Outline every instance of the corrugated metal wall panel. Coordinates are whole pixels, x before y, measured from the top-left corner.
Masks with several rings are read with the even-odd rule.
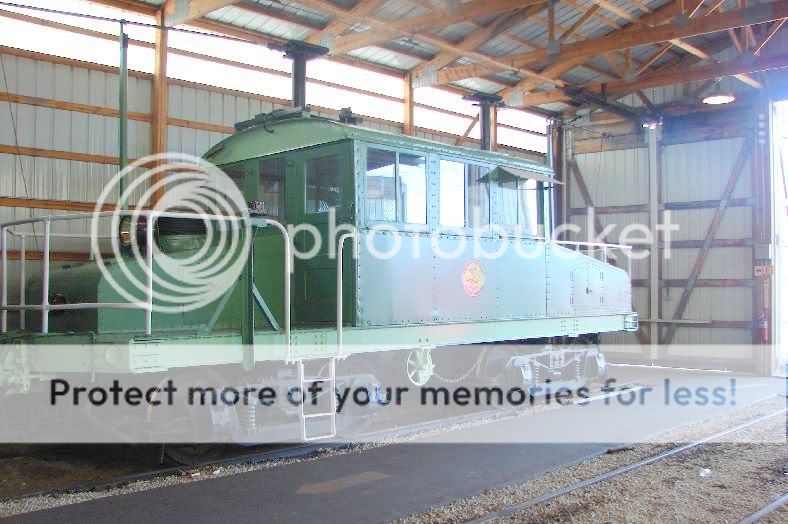
[[[715,209],[693,209],[689,210],[679,210],[671,211],[670,217],[672,222],[679,228],[671,234],[674,240],[694,240],[703,239],[715,213]],[[752,219],[750,207],[729,207],[722,218],[717,238],[724,239],[747,239],[752,237],[751,219]]]
[[[743,137],[667,145],[660,149],[661,200],[664,204],[709,201],[702,209],[674,209],[670,211],[671,222],[679,227],[671,233],[671,241],[703,241],[717,209],[717,204],[729,179],[744,142]],[[711,247],[698,278],[720,287],[695,287],[682,318],[694,321],[741,322],[746,326],[753,320],[753,289],[749,284],[753,274],[753,247]],[[645,205],[649,203],[649,149],[639,148],[578,154],[573,156],[595,207]],[[690,358],[702,363],[703,358],[739,361],[753,357],[750,350],[726,350],[717,354],[707,349],[708,344],[750,344],[753,331],[748,327],[706,327],[702,324],[680,324],[669,350],[660,353],[660,359]],[[749,160],[744,166],[732,195],[732,199],[740,199],[735,206],[728,207],[722,217],[716,239],[751,239],[753,235],[751,169]],[[649,287],[641,287],[633,289],[633,305],[643,319],[672,319],[685,288],[661,285],[659,290],[661,312],[649,312]],[[701,250],[697,248],[675,247],[666,260],[664,251],[660,260],[660,278],[681,281],[688,278]],[[610,213],[597,215],[602,227],[617,224],[608,240],[616,243],[623,227],[632,224],[648,224],[648,213]],[[575,179],[570,179],[568,201],[570,208],[584,208],[586,203]],[[650,362],[651,355],[647,345],[641,352],[628,348],[611,348],[608,352]],[[632,260],[633,278],[649,283],[649,260]],[[582,214],[569,217],[569,222],[582,230],[578,240],[585,240],[588,217]],[[630,334],[616,334],[605,337],[605,342],[615,344],[637,342]],[[671,87],[663,91],[665,102],[680,96],[680,88]],[[677,344],[697,344],[697,350],[672,350]],[[669,324],[661,324],[663,331]]]
[[[664,148],[661,155],[662,161],[661,174],[663,182],[663,199],[667,202],[678,202],[719,199],[731,173],[731,170],[743,144],[744,138],[730,139],[672,145]],[[734,191],[732,198],[751,197],[749,161],[745,166]]]
[[[628,149],[576,155],[576,161],[595,207],[600,207],[636,204],[643,204],[647,202],[648,188],[648,149]],[[570,196],[570,207],[587,207],[580,191],[571,191]]]

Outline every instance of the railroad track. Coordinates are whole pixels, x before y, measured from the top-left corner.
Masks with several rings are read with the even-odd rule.
[[[754,524],[761,521],[761,520],[788,503],[788,492],[772,502],[742,520],[740,524]]]
[[[676,447],[639,461],[555,490],[540,496],[491,512],[469,521],[468,524],[478,524],[508,517],[523,510],[552,501],[562,496],[570,494],[591,486],[605,482],[635,470],[661,461],[692,449],[698,448],[708,443],[787,413],[788,409],[782,409],[772,413],[741,424],[696,441]],[[750,524],[758,521],[788,502],[788,495],[787,493],[741,522]]]

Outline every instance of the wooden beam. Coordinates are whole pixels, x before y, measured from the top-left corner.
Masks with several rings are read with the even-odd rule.
[[[154,5],[134,0],[88,0],[92,3],[123,10],[147,16],[155,16],[158,9],[158,7]]]
[[[630,22],[638,24],[642,23],[640,19],[635,15],[629,12],[606,0],[592,0],[594,4],[595,4],[614,14],[619,17],[624,19]]]
[[[455,141],[455,145],[459,146],[463,145],[468,138],[473,129],[479,121],[479,117],[477,114],[471,121],[469,125],[466,129],[462,136],[461,136]]]
[[[367,21],[361,20],[355,20],[370,26],[367,31],[359,32],[337,38],[334,44],[334,53],[340,54],[402,36],[402,33],[412,35],[485,16],[493,15],[541,3],[545,0],[489,0],[487,1],[477,1],[460,4],[458,8],[449,13],[438,11],[429,12],[425,14],[398,20],[386,20],[371,18]],[[327,7],[325,0],[304,0],[305,5],[313,4],[319,9]],[[351,13],[346,11],[341,16],[352,17]],[[380,31],[377,23],[383,24],[384,31]]]
[[[760,53],[763,48],[784,24],[787,19],[782,19],[774,22],[772,24],[766,32],[762,36],[755,46],[753,52],[757,57]]]
[[[308,19],[298,19],[287,16],[285,11],[273,9],[262,4],[241,1],[233,6],[239,10],[267,17],[272,19],[290,24],[306,29],[314,31],[324,31],[327,25]]]
[[[702,18],[693,19],[683,26],[668,24],[660,26],[643,28],[636,31],[621,31],[591,40],[564,45],[552,59],[556,61],[563,61],[573,58],[590,57],[598,54],[669,41],[678,38],[683,38],[707,34],[752,24],[764,23],[788,17],[788,2],[778,2],[769,4],[761,4],[728,12],[711,14]],[[550,60],[546,49],[538,49],[533,51],[509,55],[496,59],[494,63],[489,62],[449,68],[444,70],[447,76],[466,78],[473,77],[504,69],[509,69]]]
[[[55,159],[64,160],[70,160],[83,162],[117,166],[117,156],[98,155],[65,151],[50,150],[38,148],[26,147],[20,147],[0,144],[0,154],[5,154],[26,156]]]
[[[414,98],[413,79],[412,75],[408,75],[404,83],[403,108],[404,112],[403,123],[403,134],[411,136],[414,135]]]
[[[161,8],[164,14],[164,21],[167,26],[173,26],[185,23],[201,17],[221,8],[237,3],[240,0],[167,0]]]
[[[156,31],[154,58],[154,76],[152,86],[152,98],[151,107],[152,113],[151,136],[151,153],[155,155],[167,152],[168,91],[169,89],[167,75],[168,31],[165,27],[165,12],[162,8],[157,14],[156,20],[159,27]],[[152,193],[149,206],[154,207],[163,199],[165,188],[161,187]],[[155,173],[150,182],[151,186],[160,183],[163,178],[163,173]]]
[[[542,10],[544,6],[538,5],[526,8],[513,13],[501,15],[486,27],[481,27],[456,44],[457,47],[467,52],[474,50],[493,38],[502,34]],[[410,71],[415,79],[422,76],[427,72],[440,69],[463,55],[451,50],[443,50],[430,60],[423,62]]]
[[[755,58],[747,56],[733,61],[696,67],[685,70],[665,72],[644,77],[633,83],[628,83],[622,80],[599,84],[590,84],[582,87],[600,93],[604,90],[607,95],[616,96],[641,89],[706,80],[720,77],[751,73],[788,67],[788,54],[765,58]],[[559,102],[566,102],[572,99],[561,90],[557,90],[541,92],[523,95],[523,107]]]
[[[49,108],[110,117],[118,117],[120,112],[116,109],[103,107],[86,104],[77,103],[20,95],[4,92],[0,92],[0,101]],[[128,118],[135,121],[150,122],[152,117],[149,114],[136,112],[128,112]]]
[[[66,211],[89,212],[96,211],[97,204],[94,202],[83,202],[43,199],[14,198],[10,197],[0,197],[0,207],[7,207],[33,209],[41,209]],[[103,211],[112,211],[116,209],[116,205],[105,204],[98,210]]]
[[[686,310],[688,303],[705,263],[711,244],[715,238],[729,201],[751,152],[752,146],[752,137],[746,136],[722,194],[720,204],[715,213],[705,235],[704,244],[697,256],[691,271],[685,288],[680,298],[673,315],[674,320],[682,319]],[[665,330],[663,343],[670,344],[675,336],[676,326],[670,326]]]
[[[613,78],[617,78],[605,71],[585,65],[586,58],[581,58],[554,63],[539,73],[545,77],[559,80],[561,75],[574,68],[580,66],[586,67],[599,74]],[[529,92],[543,83],[540,79],[526,78],[514,86],[502,90],[498,94],[506,98],[510,97],[511,93],[518,91],[522,93]],[[566,39],[574,36],[579,42],[587,40],[575,34],[586,16],[582,15],[571,28],[565,30],[561,38],[562,42]],[[647,16],[655,21],[662,21],[664,11],[672,9],[670,3],[657,11]],[[599,5],[595,5],[584,12],[592,11],[593,15],[598,16]],[[566,2],[576,9],[583,10],[581,6],[574,1]],[[538,46],[530,42],[524,42],[531,47],[538,48]],[[440,76],[447,74],[439,71],[439,81],[445,80]],[[613,27],[620,29],[618,25],[611,22]],[[539,17],[534,17],[534,21],[540,21]],[[609,18],[600,17],[608,22]],[[546,24],[545,20],[540,22]],[[699,5],[703,4],[700,0]]]
[[[323,29],[310,36],[307,41],[314,44],[319,44],[324,37],[337,37],[347,30],[350,25],[339,17],[335,16],[333,20]],[[369,15],[383,4],[386,0],[360,0],[349,10],[348,15],[364,17]]]
[[[404,36],[413,37],[413,33],[400,29],[396,29],[392,22],[370,17],[358,17],[349,15],[347,10],[336,5],[326,0],[301,0],[301,4],[325,11],[335,16],[342,17],[352,21],[367,24],[374,33],[390,35],[384,40]],[[542,78],[540,74],[532,70],[521,67],[511,68],[496,57],[476,52],[469,52],[456,45],[434,36],[420,33],[417,38],[429,44],[445,50],[450,50],[456,53],[470,56],[483,62],[495,64],[498,68],[511,69],[527,76]],[[520,0],[516,7],[520,7],[542,3],[544,0]],[[564,82],[545,78],[544,81],[563,86]],[[342,51],[338,48],[335,40],[334,53],[338,54]],[[505,0],[511,3],[512,0]]]
[[[597,13],[600,9],[600,5],[594,5],[589,8],[583,12],[583,13],[573,24],[573,25],[561,34],[560,39],[562,42],[567,40],[570,37],[574,35],[587,20]]]

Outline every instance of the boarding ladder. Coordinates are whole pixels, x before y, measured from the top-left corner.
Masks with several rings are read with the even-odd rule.
[[[336,366],[337,356],[303,360],[297,360],[298,375],[301,392],[301,401],[299,405],[300,437],[302,441],[310,441],[326,439],[335,437],[337,433],[336,428],[337,405],[336,390]],[[313,396],[309,390],[316,383],[322,383],[321,392],[318,398],[328,396],[328,409],[320,412],[320,402],[315,412],[308,409],[313,406],[312,402]],[[319,364],[321,361],[326,363],[322,365],[314,365],[317,370],[313,375],[307,375],[307,364]],[[328,430],[319,427],[324,425],[328,421]],[[317,430],[309,428],[311,426],[318,426]],[[322,409],[326,409],[325,402]]]
[[[336,282],[336,353],[330,356],[307,359],[295,359],[297,366],[302,398],[299,404],[300,436],[302,441],[311,441],[336,437],[336,428],[337,404],[336,393],[336,362],[346,357],[343,351],[343,274],[342,263],[345,240],[356,240],[356,233],[345,233],[338,238],[337,253]],[[307,406],[311,404],[311,395],[308,388],[318,382],[326,383],[330,398],[328,411],[321,411],[307,412]],[[330,425],[328,431],[310,433],[308,426],[313,424],[317,425],[320,420],[328,420]],[[307,376],[306,363],[318,363],[324,360],[328,365],[317,366],[318,372],[313,376]],[[288,361],[292,360],[291,348],[288,342]],[[322,390],[325,394],[326,386]]]

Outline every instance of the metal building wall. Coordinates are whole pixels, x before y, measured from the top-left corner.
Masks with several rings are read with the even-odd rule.
[[[658,261],[658,298],[656,310],[650,311],[651,258],[647,251],[650,246],[631,238],[635,256],[644,258],[633,261],[633,303],[642,320],[639,334],[619,334],[607,337],[608,351],[613,361],[746,369],[757,367],[758,357],[749,345],[756,339],[755,322],[762,310],[757,292],[762,284],[754,277],[757,236],[755,187],[757,178],[769,175],[756,155],[756,110],[748,108],[698,116],[679,116],[667,119],[658,142],[651,148],[645,131],[625,122],[596,126],[593,130],[575,129],[566,131],[565,147],[568,188],[567,222],[581,230],[573,238],[586,241],[589,230],[616,225],[605,241],[619,243],[622,229],[631,224],[649,225],[652,198],[650,182],[656,177],[658,216],[663,223],[667,217],[680,228],[672,234],[671,243],[660,242]],[[677,316],[677,308],[684,294],[689,294],[683,312]],[[709,237],[715,215],[721,218],[716,234]],[[739,176],[728,198],[724,188],[732,182],[732,176]],[[592,207],[599,222],[594,226],[586,209]],[[611,138],[601,138],[601,131],[611,132]],[[703,248],[708,236],[709,248]]]

